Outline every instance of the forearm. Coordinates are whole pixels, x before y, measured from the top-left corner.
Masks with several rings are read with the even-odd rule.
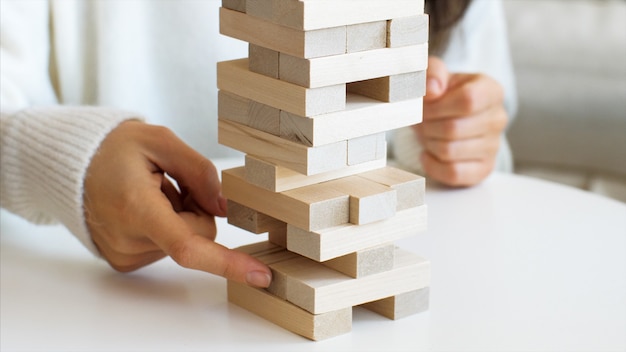
[[[73,107],[57,106],[42,108],[30,108],[11,113],[2,112],[0,134],[0,167],[1,171],[0,188],[0,201],[2,207],[33,222],[40,223],[62,222],[92,252],[97,253],[85,225],[83,206],[83,182],[88,165],[101,142],[111,130],[123,121],[138,116],[129,112],[111,109],[91,107]]]

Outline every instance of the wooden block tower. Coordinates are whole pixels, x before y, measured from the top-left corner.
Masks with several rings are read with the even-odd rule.
[[[220,33],[249,43],[249,58],[218,63],[219,143],[246,153],[245,166],[222,171],[223,193],[229,200],[229,223],[257,234],[267,232],[269,240],[239,248],[269,265],[273,272],[273,282],[268,289],[257,289],[228,281],[228,297],[230,301],[287,329],[310,339],[318,340],[349,332],[352,324],[352,307],[361,305],[394,320],[427,309],[430,266],[428,261],[396,247],[393,241],[417,234],[427,228],[423,178],[386,165],[386,131],[421,122],[428,53],[428,20],[422,0],[223,0],[220,12]]]

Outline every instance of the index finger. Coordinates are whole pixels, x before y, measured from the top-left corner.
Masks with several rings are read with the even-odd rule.
[[[424,102],[424,120],[428,120],[460,117],[472,115],[488,109],[494,105],[503,103],[503,90],[499,83],[486,75],[478,74],[454,74],[450,80],[450,85],[445,94],[435,101]]]

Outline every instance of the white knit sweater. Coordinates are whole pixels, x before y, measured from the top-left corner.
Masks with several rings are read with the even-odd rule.
[[[137,118],[168,126],[190,145],[208,157],[221,157],[237,153],[217,144],[215,63],[219,61],[247,56],[247,44],[218,35],[218,0],[187,0],[169,1],[147,0],[126,1],[118,0],[34,0],[28,1],[0,0],[1,156],[0,206],[33,222],[42,223],[60,222],[66,225],[88,249],[97,254],[85,224],[82,201],[84,176],[90,160],[107,134],[124,120]],[[489,0],[476,0],[456,33],[445,59],[453,70],[487,72],[503,83],[508,94],[509,110],[513,112],[514,90],[500,3]],[[397,155],[405,167],[417,166],[416,142],[411,133],[400,133],[394,142]]]

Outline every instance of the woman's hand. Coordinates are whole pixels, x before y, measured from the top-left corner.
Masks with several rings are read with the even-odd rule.
[[[214,242],[216,231],[214,216],[226,216],[226,201],[221,194],[221,185],[214,165],[185,144],[166,128],[154,126],[135,121],[129,121],[121,124],[108,135],[93,158],[86,174],[84,198],[86,220],[93,240],[102,255],[116,270],[124,272],[135,270],[169,255],[181,266],[205,271],[254,286],[267,287],[271,280],[271,272],[264,264],[248,255],[230,250]],[[180,190],[166,177],[165,173],[177,182]]]
[[[508,118],[503,104],[504,94],[501,85],[490,77],[482,74],[449,73],[443,61],[431,56],[427,73],[427,88],[424,103],[423,122],[415,126],[419,141],[424,150],[421,155],[421,163],[426,174],[436,180],[451,186],[470,186],[478,183],[487,177],[494,168],[501,136],[506,126]]]

